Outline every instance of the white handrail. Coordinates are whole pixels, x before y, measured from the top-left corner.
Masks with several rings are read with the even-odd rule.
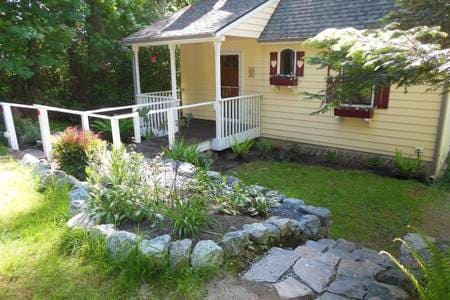
[[[204,102],[195,104],[180,106],[175,107],[171,107],[163,109],[151,111],[147,113],[148,115],[165,112],[184,109],[197,107],[211,105],[215,105],[216,103],[215,101],[211,101],[209,102]]]
[[[229,101],[233,100],[242,99],[253,97],[259,97],[263,96],[259,94],[256,94],[252,95],[248,95],[232,97],[228,98],[224,98],[219,101],[223,102]]]

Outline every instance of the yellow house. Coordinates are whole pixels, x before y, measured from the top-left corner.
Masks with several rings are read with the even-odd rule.
[[[429,92],[426,87],[420,86],[409,88],[407,93],[397,89],[387,89],[356,105],[317,115],[310,115],[320,107],[320,101],[306,99],[302,92],[317,92],[325,89],[327,71],[306,63],[304,59],[316,51],[304,47],[302,42],[325,29],[351,27],[361,29],[370,27],[394,7],[394,0],[346,0],[334,1],[312,0],[307,1],[289,0],[204,0],[184,8],[167,18],[141,30],[124,39],[124,43],[132,47],[136,101],[140,104],[147,103],[153,105],[154,112],[149,127],[154,128],[164,121],[169,123],[168,132],[170,143],[175,139],[177,111],[191,113],[196,120],[203,120],[204,130],[212,130],[214,136],[201,146],[215,150],[224,150],[235,140],[262,137],[372,155],[392,156],[398,148],[406,155],[415,156],[418,152],[422,160],[426,162],[429,176],[437,177],[445,164],[450,146],[450,103],[448,93],[441,90]],[[167,92],[142,93],[139,81],[138,51],[140,47],[148,47],[169,45],[171,56],[172,90]],[[175,54],[177,48],[181,53],[181,96],[177,91]]]

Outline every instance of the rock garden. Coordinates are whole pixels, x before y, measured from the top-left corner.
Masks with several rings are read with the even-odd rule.
[[[59,159],[51,163],[26,154],[21,163],[32,166],[39,183],[39,189],[42,193],[52,184],[69,186],[68,228],[85,231],[104,239],[110,256],[119,259],[137,253],[175,271],[185,268],[199,269],[218,268],[230,261],[245,261],[240,273],[242,280],[270,286],[281,299],[407,299],[414,295],[414,289],[407,278],[387,256],[345,240],[328,240],[328,229],[331,224],[331,212],[326,208],[312,206],[299,199],[289,198],[279,192],[257,185],[246,185],[237,178],[209,170],[208,164],[199,153],[190,156],[186,153],[177,155],[169,150],[167,155],[150,159],[122,147],[109,150],[97,143],[95,136],[83,136],[77,130],[63,134],[60,138],[60,150],[55,152]],[[73,164],[74,154],[79,154],[82,168]],[[180,156],[185,157],[194,164],[179,160]],[[403,249],[402,254],[412,256],[408,249]]]

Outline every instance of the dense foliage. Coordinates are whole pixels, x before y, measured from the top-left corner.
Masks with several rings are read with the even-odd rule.
[[[86,167],[93,161],[97,160],[99,156],[104,149],[105,146],[103,141],[96,135],[88,131],[82,131],[81,129],[74,127],[69,127],[61,134],[53,145],[53,153],[54,157],[59,164],[59,168],[68,174],[82,180],[86,179]]]
[[[144,26],[191,2],[183,0],[143,0],[127,1],[115,0],[107,1],[91,0],[36,0],[34,1],[0,1],[0,99],[5,99],[10,101],[58,104],[75,107],[94,107],[104,103],[113,105],[132,101],[133,89],[131,65],[131,51],[119,42],[126,36]],[[144,91],[162,90],[170,88],[170,74],[168,64],[168,50],[164,48],[150,48],[140,50],[142,74],[141,82]],[[158,53],[158,63],[150,65],[149,56],[154,53]]]

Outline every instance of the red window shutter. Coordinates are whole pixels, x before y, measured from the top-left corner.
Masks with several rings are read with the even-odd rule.
[[[270,75],[273,76],[277,74],[278,58],[278,53],[276,52],[271,52],[270,55]]]
[[[387,87],[377,87],[375,91],[374,100],[374,105],[376,108],[383,109],[387,109],[389,105],[390,88],[389,86]]]
[[[298,51],[296,54],[296,76],[303,77],[304,75],[304,62],[305,52],[303,51]]]

